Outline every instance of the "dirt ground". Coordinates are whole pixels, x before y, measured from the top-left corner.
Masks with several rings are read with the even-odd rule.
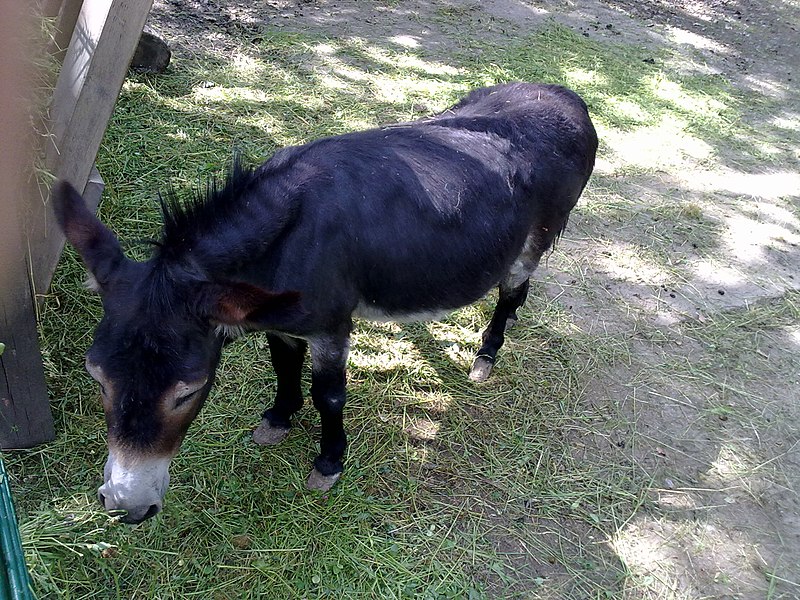
[[[584,460],[602,462],[622,453],[633,466],[654,480],[648,506],[607,542],[638,581],[659,580],[664,584],[647,586],[649,597],[692,598],[800,598],[800,452],[798,448],[800,323],[789,321],[740,338],[726,337],[722,348],[708,331],[752,317],[749,307],[774,307],[800,289],[800,214],[797,209],[800,174],[798,148],[789,137],[776,151],[785,154],[787,168],[778,171],[737,165],[735,153],[722,151],[720,164],[711,169],[706,165],[618,182],[622,194],[649,203],[678,192],[686,199],[716,197],[714,216],[721,225],[720,244],[712,257],[680,247],[663,246],[690,266],[679,284],[661,285],[639,273],[636,261],[624,268],[617,259],[620,239],[641,243],[648,223],[619,224],[612,237],[578,211],[558,252],[546,267],[544,291],[569,308],[584,328],[607,328],[627,337],[633,350],[630,365],[610,369],[585,392],[598,414],[608,415],[594,437],[574,440],[575,453]],[[783,0],[663,0],[445,1],[257,0],[157,0],[149,26],[169,39],[176,54],[224,47],[225,35],[209,33],[231,27],[272,27],[309,34],[406,43],[433,59],[445,60],[450,52],[463,49],[462,31],[499,44],[555,20],[594,39],[655,48],[670,47],[687,56],[686,67],[721,75],[737,87],[782,100],[783,114],[745,113],[742,118],[758,126],[790,121],[797,128],[800,101],[795,80],[800,62],[800,3]],[[574,256],[579,265],[560,274],[561,256]],[[773,200],[793,198],[795,212],[780,210]],[[741,197],[750,198],[751,219],[741,216]],[[443,11],[459,15],[460,25],[441,17]],[[689,365],[694,376],[682,376],[679,364]],[[576,268],[583,275],[583,286],[574,285]],[[672,234],[668,224],[658,224],[663,236]],[[601,155],[598,172],[611,169]]]

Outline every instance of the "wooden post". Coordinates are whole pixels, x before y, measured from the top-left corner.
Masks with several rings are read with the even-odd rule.
[[[58,61],[63,61],[65,55],[80,12],[83,0],[63,0],[58,11],[55,15],[57,18],[55,31],[50,50],[50,52]]]
[[[54,431],[40,353],[25,251],[28,245],[24,223],[34,198],[28,178],[33,162],[33,144],[24,99],[28,97],[30,88],[26,75],[32,68],[27,57],[31,55],[23,41],[30,30],[31,21],[28,14],[16,0],[0,0],[0,82],[0,138],[3,142],[3,149],[0,153],[0,279],[0,340],[6,347],[0,358],[0,449],[26,447],[53,439]]]
[[[152,4],[152,0],[82,0],[65,0],[61,12],[62,20],[66,12],[80,6],[71,39],[54,92],[50,110],[52,138],[46,149],[48,169],[59,178],[67,180],[82,192],[91,210],[96,210],[104,184],[97,172],[91,177],[97,152]],[[36,255],[31,262],[35,295],[46,291],[64,244],[63,234],[56,228],[48,206],[33,222],[37,228],[36,237],[40,242]]]

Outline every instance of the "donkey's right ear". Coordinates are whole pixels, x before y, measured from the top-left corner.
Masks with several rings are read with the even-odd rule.
[[[57,181],[51,191],[51,201],[57,221],[67,239],[75,248],[81,257],[86,267],[97,283],[100,290],[107,285],[120,265],[126,260],[116,237],[87,207],[83,197],[71,184],[65,181]]]

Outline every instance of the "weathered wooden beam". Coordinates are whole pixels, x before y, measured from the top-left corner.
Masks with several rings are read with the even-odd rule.
[[[48,163],[52,172],[81,189],[87,180],[103,135],[152,4],[152,0],[84,0],[70,43],[55,90],[51,106],[53,145],[48,153]]]
[[[26,447],[53,439],[54,431],[38,340],[33,300],[28,276],[29,265],[26,259],[28,219],[32,212],[34,197],[28,177],[33,163],[33,140],[25,98],[30,98],[29,74],[31,70],[29,49],[25,43],[32,24],[24,3],[7,0],[0,0],[0,94],[0,139],[4,148],[0,153],[0,246],[0,341],[6,346],[0,358],[0,449]]]
[[[58,178],[67,180],[83,193],[89,207],[94,211],[99,203],[103,184],[94,166],[94,161],[149,11],[153,0],[63,0],[58,25],[67,29],[66,20],[73,17],[72,34],[53,95],[50,108],[50,136],[45,149],[48,170]],[[54,222],[49,207],[43,206],[33,220],[32,239],[37,240],[35,254],[30,257],[34,293],[39,297],[46,292],[65,240]]]
[[[56,25],[50,52],[57,60],[62,61],[65,57],[70,40],[74,31],[83,2],[83,0],[63,0],[56,15]]]
[[[55,433],[38,339],[36,314],[29,276],[29,263],[26,256],[28,245],[24,215],[30,212],[30,205],[34,195],[33,184],[22,182],[18,176],[10,198],[0,197],[0,260],[4,266],[0,285],[0,341],[6,345],[0,359],[0,448],[5,449],[30,447],[54,439]],[[6,185],[0,187],[0,193],[5,197]]]
[[[38,344],[37,326],[31,293],[25,268],[18,268],[4,277],[4,287],[0,300],[0,338],[6,346],[0,360],[0,449],[28,448],[55,438],[53,419],[50,408],[41,354]],[[0,248],[0,255],[19,254],[20,246],[10,249],[7,237]],[[21,235],[15,241],[22,243]]]

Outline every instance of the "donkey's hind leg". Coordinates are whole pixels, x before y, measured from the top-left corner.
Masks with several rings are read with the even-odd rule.
[[[269,344],[272,362],[277,380],[277,390],[273,406],[264,412],[261,423],[253,434],[253,438],[256,443],[262,445],[275,445],[282,441],[288,433],[291,425],[290,417],[303,406],[303,398],[301,386],[301,375],[307,344],[304,340],[268,334],[267,339]]]
[[[489,324],[482,334],[482,344],[473,363],[469,376],[472,381],[483,382],[488,378],[494,365],[497,353],[504,342],[505,332],[517,322],[516,310],[524,304],[529,290],[529,278],[538,265],[542,255],[553,240],[542,240],[530,235],[521,254],[512,266],[505,278],[500,282],[498,302]]]
[[[509,287],[503,283],[500,284],[498,302],[489,324],[482,334],[482,344],[477,354],[470,372],[470,379],[476,382],[483,382],[488,378],[492,370],[498,350],[504,344],[504,334],[507,328],[511,327],[517,320],[516,310],[525,303],[529,287],[529,280],[525,279],[523,283],[514,288]]]

